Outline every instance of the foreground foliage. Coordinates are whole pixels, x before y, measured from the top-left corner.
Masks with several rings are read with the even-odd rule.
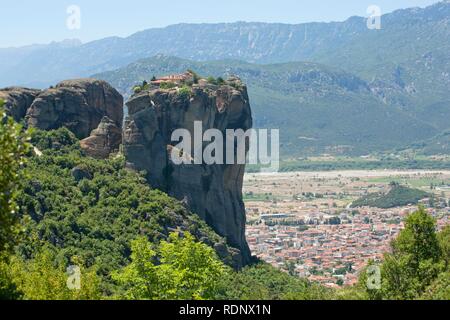
[[[144,236],[132,242],[132,262],[120,272],[115,272],[113,278],[126,289],[122,297],[129,299],[176,300],[203,299],[212,299],[216,297],[217,284],[225,272],[226,267],[217,257],[213,249],[205,244],[195,241],[194,237],[188,233],[182,238],[176,233],[172,233],[167,241],[162,241],[155,249]]]
[[[18,207],[16,203],[19,182],[21,177],[20,169],[25,160],[25,156],[29,149],[28,138],[28,133],[23,130],[22,126],[14,122],[12,118],[7,116],[3,108],[4,102],[0,99],[0,298],[18,297],[15,293],[15,287],[9,276],[7,267],[9,262],[10,253],[17,242],[20,231],[18,212]]]
[[[316,300],[331,299],[333,296],[333,291],[325,288],[319,285],[309,283],[307,280],[295,277],[281,271],[265,263],[261,263],[254,266],[248,267],[239,272],[232,272],[227,274],[221,282],[221,293],[215,298],[231,300]]]
[[[406,300],[417,299],[450,299],[449,282],[449,261],[450,225],[440,232],[436,234],[436,222],[422,207],[420,209],[407,217],[404,228],[399,235],[391,244],[391,252],[384,255],[384,259],[380,267],[381,279],[379,288],[369,288],[367,279],[371,275],[364,271],[361,276],[360,283],[370,299]]]
[[[3,108],[3,101],[0,100],[0,252],[11,249],[11,245],[14,243],[18,232],[17,219],[17,206],[15,201],[17,196],[18,184],[20,178],[20,174],[19,170],[23,163],[26,154],[29,148],[27,133],[23,131],[22,126],[14,122],[12,118],[7,116]]]

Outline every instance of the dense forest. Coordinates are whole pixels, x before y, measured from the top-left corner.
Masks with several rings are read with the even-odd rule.
[[[188,211],[183,204],[148,186],[142,173],[128,169],[122,155],[116,155],[107,160],[95,160],[84,155],[75,136],[65,128],[52,131],[26,130],[1,111],[0,128],[0,298],[32,300],[91,299],[207,299],[258,300],[281,299],[304,300],[327,299],[450,299],[449,281],[450,226],[437,233],[434,219],[423,208],[410,215],[405,222],[405,229],[392,244],[392,250],[379,262],[371,262],[366,270],[361,273],[359,285],[333,290],[290,275],[259,261],[241,270],[232,269],[235,251],[194,214]],[[222,250],[217,250],[217,244],[221,244]]]

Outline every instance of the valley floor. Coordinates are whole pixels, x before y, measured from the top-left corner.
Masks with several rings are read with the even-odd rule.
[[[247,210],[247,239],[254,255],[273,265],[314,281],[333,287],[352,284],[357,281],[358,273],[367,263],[369,259],[380,260],[385,252],[389,250],[389,243],[403,227],[403,220],[407,214],[417,209],[417,206],[406,206],[389,209],[369,208],[351,209],[351,202],[368,193],[387,191],[393,181],[434,194],[436,199],[432,209],[427,198],[422,202],[437,220],[440,228],[449,223],[450,210],[448,204],[450,197],[450,171],[437,171],[415,170],[411,171],[391,170],[354,170],[352,171],[296,172],[269,174],[247,174],[244,183],[244,199]]]

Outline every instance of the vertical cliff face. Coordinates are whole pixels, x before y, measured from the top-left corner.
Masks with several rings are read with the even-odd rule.
[[[128,101],[129,117],[125,123],[123,138],[124,153],[130,165],[139,170],[145,170],[150,184],[185,202],[191,210],[199,215],[220,235],[226,237],[229,244],[240,250],[237,266],[250,263],[251,255],[245,237],[245,209],[242,197],[242,188],[245,165],[233,164],[225,165],[187,164],[177,165],[172,162],[170,152],[177,143],[170,140],[175,129],[187,129],[194,138],[194,122],[202,121],[203,132],[209,129],[218,129],[225,135],[226,129],[241,129],[246,130],[252,128],[252,116],[246,87],[237,79],[231,79],[219,85],[211,85],[203,81],[189,88],[190,92],[176,88],[165,90],[153,87],[134,96]],[[202,143],[204,148],[209,143]]]

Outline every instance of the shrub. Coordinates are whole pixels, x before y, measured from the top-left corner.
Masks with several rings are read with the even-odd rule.
[[[189,97],[191,94],[191,88],[186,85],[183,86],[183,87],[179,89],[179,94],[184,97]]]
[[[79,263],[77,263],[79,268],[79,288],[74,287],[70,288],[68,284],[70,275],[66,271],[66,265],[62,263],[57,263],[55,255],[48,249],[42,248],[33,259],[27,261],[17,257],[13,257],[9,266],[9,273],[18,293],[26,300],[97,300],[101,298],[100,284],[101,280],[97,275],[95,268],[86,269]]]
[[[217,85],[218,83],[217,79],[211,76],[210,75],[207,79],[207,82],[210,84]]]
[[[381,290],[366,290],[369,296],[373,299],[389,299],[393,300],[416,299],[423,295],[428,287],[434,283],[436,279],[440,277],[440,273],[445,272],[445,255],[442,251],[442,245],[439,241],[442,233],[438,236],[435,231],[436,225],[435,219],[427,213],[424,208],[421,208],[407,217],[405,221],[405,227],[391,244],[391,253],[386,253],[381,267]],[[366,275],[362,273],[360,281],[362,286],[366,287],[365,281]],[[438,287],[440,284],[434,284]]]
[[[163,82],[160,84],[160,88],[163,89],[171,89],[176,87],[177,85],[175,83],[171,82]]]

